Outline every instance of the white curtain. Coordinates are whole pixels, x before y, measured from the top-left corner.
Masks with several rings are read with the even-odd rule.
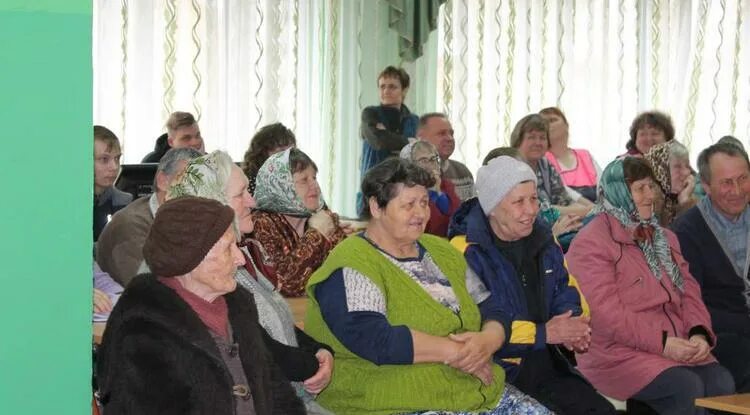
[[[361,108],[377,103],[376,76],[386,65],[402,65],[414,76],[413,89],[424,91],[421,95],[409,94],[407,104],[418,111],[422,105],[434,110],[435,96],[434,80],[435,66],[423,62],[434,62],[437,48],[435,32],[428,45],[429,54],[415,63],[403,63],[398,56],[397,33],[389,28],[389,7],[386,1],[314,0],[201,0],[115,1],[97,0],[94,4],[93,47],[94,83],[94,123],[108,126],[123,142],[124,163],[136,163],[153,148],[155,139],[162,133],[169,113],[179,110],[192,112],[198,119],[208,150],[225,149],[237,161],[241,160],[252,136],[260,126],[279,121],[295,131],[299,147],[313,158],[319,166],[319,181],[329,204],[338,212],[353,215],[361,144],[358,131]]]
[[[382,0],[194,0],[114,1],[97,0],[94,4],[93,51],[94,77],[94,122],[111,128],[123,142],[125,163],[137,162],[150,151],[171,110],[192,111],[199,119],[208,150],[225,149],[239,162],[259,126],[279,121],[296,131],[299,146],[319,164],[319,179],[328,203],[338,212],[353,216],[361,142],[358,131],[361,108],[377,103],[376,76],[386,65],[403,65],[413,78],[406,104],[415,112],[445,111],[453,122],[458,146],[453,157],[466,163],[473,172],[490,149],[507,143],[514,123],[526,114],[554,104],[562,108],[571,124],[571,146],[589,148],[601,165],[625,151],[629,125],[638,112],[656,108],[672,115],[679,139],[690,147],[693,160],[701,148],[730,133],[745,141],[750,137],[750,49],[741,39],[750,39],[750,0],[595,0],[449,0],[442,8],[438,27],[424,47],[425,55],[412,64],[398,58],[398,36],[389,26],[389,4]]]
[[[458,146],[454,157],[465,161],[474,172],[485,154],[494,147],[508,144],[513,125],[523,116],[549,106],[560,106],[570,122],[571,146],[589,148],[602,166],[619,154],[624,153],[631,121],[641,111],[657,109],[672,115],[676,129],[676,138],[688,146],[694,160],[700,150],[724,135],[733,134],[745,142],[750,135],[750,49],[742,39],[750,39],[750,0],[695,1],[633,0],[586,1],[572,0],[493,0],[468,2],[448,0],[439,22],[439,72],[436,81],[438,100],[453,121]]]

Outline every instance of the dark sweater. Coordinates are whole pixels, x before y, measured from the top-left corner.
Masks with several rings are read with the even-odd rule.
[[[687,211],[673,222],[672,227],[679,240],[683,256],[689,263],[690,272],[701,286],[703,300],[711,316],[714,331],[718,334],[727,332],[750,335],[750,311],[743,295],[745,288],[742,278],[736,272],[731,262],[722,249],[717,239],[706,223],[699,209],[696,205]]]
[[[360,131],[363,142],[363,147],[361,159],[361,178],[372,167],[390,156],[397,156],[399,151],[408,143],[408,138],[416,136],[418,117],[410,112],[406,105],[402,105],[400,110],[394,108],[380,106],[369,106],[362,111]],[[377,128],[377,124],[382,124],[386,129]]]
[[[99,236],[111,217],[118,211],[128,205],[133,199],[132,195],[113,187],[109,187],[103,191],[100,195],[94,197],[93,204],[93,241],[96,242]]]
[[[541,280],[545,277],[539,273],[539,253],[546,242],[540,232],[533,232],[529,236],[516,241],[509,242],[501,240],[497,236],[493,234],[494,244],[505,258],[512,264],[515,270],[515,275],[523,290],[531,320],[537,323],[545,323],[546,321],[542,314],[542,305],[544,301]]]

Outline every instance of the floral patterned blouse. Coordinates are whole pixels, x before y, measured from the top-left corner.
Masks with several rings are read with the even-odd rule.
[[[287,297],[299,297],[304,295],[306,283],[313,272],[323,263],[331,249],[347,236],[339,224],[339,220],[336,214],[328,212],[332,215],[337,228],[330,240],[313,228],[307,228],[302,236],[299,236],[294,228],[282,214],[259,210],[253,213],[254,229],[252,236],[255,240],[259,241],[275,265],[281,294]]]

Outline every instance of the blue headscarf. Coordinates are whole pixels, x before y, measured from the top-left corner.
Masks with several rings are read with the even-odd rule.
[[[683,277],[678,267],[672,259],[671,252],[664,230],[659,224],[655,214],[647,219],[641,219],[624,176],[623,165],[624,159],[617,159],[609,164],[603,171],[600,181],[597,202],[590,214],[594,215],[602,212],[606,212],[616,218],[624,227],[630,231],[644,255],[653,276],[659,281],[662,276],[662,270],[667,273],[673,283],[680,291],[684,291],[684,284]]]

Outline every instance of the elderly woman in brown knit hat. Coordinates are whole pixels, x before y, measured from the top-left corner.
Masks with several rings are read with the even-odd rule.
[[[238,236],[233,209],[216,201],[194,197],[183,197],[166,202],[158,211],[143,249],[144,257],[151,271],[133,279],[113,310],[104,337],[97,369],[102,403],[108,415],[126,413],[149,414],[304,414],[304,408],[272,356],[290,352],[289,348],[272,341],[258,323],[257,311],[251,295],[244,290],[235,290],[234,272],[245,261],[236,244]],[[291,354],[287,361],[294,362]]]
[[[277,341],[286,345],[299,348],[301,353],[307,353],[307,357],[318,369],[310,374],[305,367],[284,365],[284,369],[292,369],[284,374],[290,379],[301,379],[305,382],[294,382],[293,387],[305,404],[308,415],[332,415],[314,400],[316,394],[326,387],[330,381],[334,363],[334,359],[329,346],[319,343],[295,326],[294,318],[289,306],[277,289],[275,268],[257,240],[247,237],[254,229],[254,223],[252,209],[256,206],[255,201],[248,191],[248,180],[240,168],[233,163],[231,157],[225,152],[217,150],[209,154],[192,160],[186,167],[183,175],[173,183],[167,198],[186,196],[206,197],[230,206],[234,210],[239,232],[246,237],[239,242],[239,247],[246,261],[245,265],[237,268],[234,277],[240,287],[251,293],[258,311],[258,320],[269,335]],[[306,373],[308,377],[299,377]]]

